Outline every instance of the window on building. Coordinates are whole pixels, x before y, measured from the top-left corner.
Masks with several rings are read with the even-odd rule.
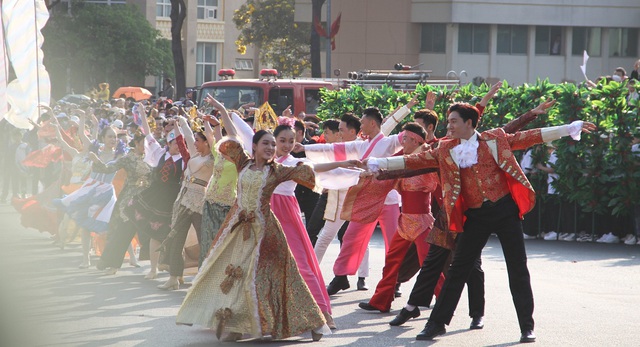
[[[497,40],[497,54],[527,54],[528,40],[528,30],[527,26],[509,25],[498,25]]]
[[[156,16],[159,17],[170,17],[171,7],[171,5],[170,0],[157,0],[156,11]]]
[[[539,55],[560,55],[563,53],[562,50],[563,45],[562,44],[562,27],[539,26],[536,27],[535,48],[535,53]]]
[[[421,27],[421,52],[432,53],[445,53],[446,43],[446,24],[436,23],[423,23]]]
[[[618,56],[625,57],[638,57],[638,29],[634,28],[611,28],[609,31],[609,56],[612,57]]]
[[[218,0],[198,0],[197,13],[197,18],[204,20],[218,20]]]
[[[459,28],[458,47],[458,53],[489,53],[489,44],[490,26],[483,24],[460,24]]]
[[[254,69],[253,64],[253,60],[251,59],[236,59],[235,62],[235,69],[238,70],[245,70],[249,71]]]
[[[217,71],[217,43],[197,43],[196,64],[196,85],[200,85],[205,82],[215,80]]]
[[[583,51],[586,50],[589,56],[601,56],[601,28],[594,28],[574,27],[573,30],[572,51],[572,55],[576,55],[579,56],[583,55]]]

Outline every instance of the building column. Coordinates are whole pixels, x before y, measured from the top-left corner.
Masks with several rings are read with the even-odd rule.
[[[532,81],[532,77],[533,75],[535,54],[536,26],[528,26],[528,33],[527,64],[527,68],[526,81]]]
[[[187,15],[183,24],[182,33],[183,54],[185,67],[185,77],[186,89],[194,86],[196,82],[196,50],[198,35],[197,4],[197,0],[187,0]],[[178,98],[184,95],[176,96]]]
[[[449,23],[446,27],[446,35],[447,35],[445,51],[446,59],[446,67],[445,71],[456,70],[458,63],[458,46],[459,24]]]
[[[497,24],[490,24],[489,41],[489,65],[488,78],[500,78],[494,75],[497,69]]]
[[[568,74],[570,63],[572,59],[572,44],[573,34],[572,27],[566,27],[564,33],[565,37],[564,42],[564,56],[563,63],[564,61],[563,78],[565,81],[570,79]]]
[[[609,48],[610,44],[609,28],[602,28],[601,31],[601,46],[600,44],[601,62],[600,72],[599,76],[604,75],[608,75],[612,74],[615,67],[611,68],[609,62]]]

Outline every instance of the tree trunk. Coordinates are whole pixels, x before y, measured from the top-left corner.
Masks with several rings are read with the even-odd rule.
[[[315,18],[318,18],[320,21],[322,8],[326,0],[312,0],[312,10],[311,27],[310,44],[311,66],[311,76],[315,78],[321,78],[322,76],[320,49],[320,37],[315,29],[314,22]]]
[[[175,88],[174,99],[179,100],[179,97],[183,95],[186,87],[185,67],[182,47],[181,32],[186,15],[187,8],[184,0],[171,0],[171,11],[170,15],[171,23],[171,45],[174,62],[175,78],[174,86]]]

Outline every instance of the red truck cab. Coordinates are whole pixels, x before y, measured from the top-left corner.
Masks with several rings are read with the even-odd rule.
[[[221,102],[229,109],[237,109],[241,106],[248,104],[252,107],[260,107],[267,100],[278,116],[290,105],[294,116],[303,112],[307,115],[315,115],[320,99],[319,92],[321,88],[333,89],[333,85],[327,81],[296,79],[276,79],[277,71],[270,69],[263,69],[260,74],[262,77],[258,79],[230,79],[234,74],[233,70],[219,70],[219,76],[227,79],[217,81],[205,82],[198,93],[198,107],[203,107],[203,99],[208,93]]]

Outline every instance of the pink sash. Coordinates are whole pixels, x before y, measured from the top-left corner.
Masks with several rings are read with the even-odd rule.
[[[369,156],[371,152],[375,147],[376,145],[384,136],[381,132],[380,134],[378,134],[370,144],[369,146],[360,160],[364,160],[365,159]]]

